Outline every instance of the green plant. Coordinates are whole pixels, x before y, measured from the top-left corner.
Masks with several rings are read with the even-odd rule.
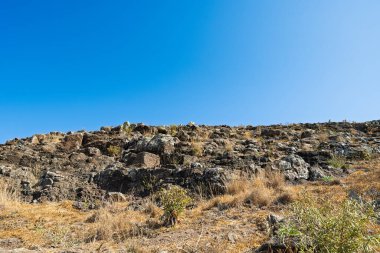
[[[121,127],[121,131],[128,136],[131,135],[131,134],[133,130],[133,126],[127,121],[123,123]]]
[[[159,193],[160,202],[164,211],[164,224],[167,226],[173,226],[177,223],[179,215],[184,211],[186,206],[191,202],[191,198],[188,195],[186,190],[178,186],[171,186],[170,188],[161,190]]]
[[[118,146],[114,146],[112,145],[108,147],[107,150],[108,154],[112,156],[120,156],[122,151],[121,149],[122,148]]]
[[[321,180],[324,182],[330,182],[334,181],[334,177],[332,176],[324,176]]]
[[[296,242],[299,252],[306,253],[312,253],[316,252],[325,253],[341,253],[378,252],[380,244],[380,237],[379,232],[370,232],[370,228],[375,224],[375,213],[370,205],[360,203],[350,200],[346,200],[337,204],[327,200],[317,201],[311,198],[305,198],[292,205],[290,219],[279,227],[279,235],[285,244],[291,241]]]
[[[333,155],[331,159],[328,160],[328,164],[333,167],[336,168],[341,168],[345,166],[347,166],[347,161],[345,157],[340,155]]]

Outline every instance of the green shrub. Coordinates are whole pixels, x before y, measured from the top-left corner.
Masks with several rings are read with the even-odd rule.
[[[122,151],[120,147],[118,146],[114,146],[112,145],[108,147],[107,150],[108,154],[112,156],[120,156]]]
[[[128,136],[130,136],[133,130],[133,126],[127,121],[125,122],[121,125],[121,131]]]
[[[330,201],[323,200],[320,203],[310,198],[306,198],[301,201],[297,202],[292,206],[291,215],[287,222],[281,225],[279,232],[280,237],[286,243],[290,241],[296,241],[300,252],[309,253],[315,252],[324,253],[345,253],[378,252],[380,244],[380,236],[378,232],[370,232],[370,228],[375,225],[375,213],[370,205],[361,204],[351,200],[346,200],[339,204],[335,204]]]
[[[164,224],[167,226],[173,226],[177,223],[179,215],[184,211],[186,206],[191,202],[191,198],[187,194],[186,190],[178,186],[171,186],[170,188],[161,190],[159,194],[160,201],[164,211]]]
[[[333,155],[333,156],[328,162],[329,165],[335,168],[341,168],[347,166],[347,161],[345,157],[343,156],[337,155]]]
[[[321,180],[324,182],[331,182],[335,180],[336,179],[332,176],[324,176]]]

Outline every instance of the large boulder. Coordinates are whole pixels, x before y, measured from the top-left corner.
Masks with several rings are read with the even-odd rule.
[[[310,165],[304,161],[301,156],[296,155],[292,154],[278,161],[277,165],[280,170],[283,171],[284,175],[285,175],[286,179],[291,180],[309,179],[309,169]]]
[[[157,134],[152,138],[147,137],[143,137],[138,140],[134,140],[127,144],[127,148],[130,149],[135,150],[135,152],[148,152],[160,155],[169,154],[173,153],[175,149],[175,144],[179,143],[179,139],[170,135],[161,134]]]
[[[83,134],[81,133],[76,133],[72,134],[66,135],[62,141],[61,146],[65,151],[71,151],[79,149],[81,147],[83,139]]]

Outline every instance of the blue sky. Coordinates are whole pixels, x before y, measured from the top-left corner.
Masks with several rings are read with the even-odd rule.
[[[1,0],[0,5],[0,143],[8,139],[53,131],[94,130],[105,125],[116,125],[126,121],[150,124],[184,124],[190,121],[208,124],[271,124],[275,123],[336,121],[347,120],[362,121],[380,118],[380,1],[322,0],[255,1],[251,0],[176,0],[70,1],[37,1]]]

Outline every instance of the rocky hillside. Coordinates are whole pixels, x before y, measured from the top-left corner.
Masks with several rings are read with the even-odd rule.
[[[195,193],[200,193],[204,195],[224,193],[226,189],[226,183],[233,179],[248,177],[264,170],[272,170],[281,171],[290,182],[298,183],[332,177],[338,177],[350,173],[349,164],[359,160],[368,159],[380,153],[380,120],[362,123],[351,123],[347,122],[335,123],[279,125],[265,126],[208,126],[195,124],[164,126],[149,126],[142,124],[131,124],[127,122],[118,127],[102,127],[99,131],[89,132],[83,131],[63,133],[55,132],[47,134],[37,134],[29,138],[12,140],[0,146],[0,177],[4,178],[26,202],[58,201],[67,199],[77,201],[78,206],[84,205],[95,208],[97,201],[122,195],[118,193],[145,196],[169,184],[179,185]]]

